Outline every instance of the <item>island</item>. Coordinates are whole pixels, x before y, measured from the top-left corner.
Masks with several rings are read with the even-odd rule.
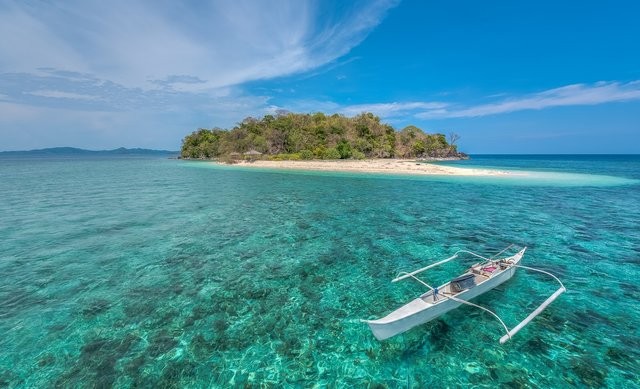
[[[407,126],[399,131],[372,113],[364,113],[351,117],[338,114],[328,115],[323,113],[301,114],[280,111],[277,115],[266,115],[261,118],[248,117],[229,130],[218,128],[207,129],[201,128],[183,138],[180,159],[207,160],[225,164],[259,168],[364,172],[401,174],[488,175],[507,174],[503,172],[484,169],[469,169],[422,163],[428,161],[468,159],[466,154],[458,151],[455,143],[460,138],[455,134],[450,134],[449,139],[442,133],[428,134],[414,125]]]

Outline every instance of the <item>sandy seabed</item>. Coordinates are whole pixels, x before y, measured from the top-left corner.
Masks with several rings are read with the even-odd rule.
[[[273,161],[259,160],[251,162],[243,161],[233,166],[256,168],[281,169],[323,171],[349,172],[372,173],[404,174],[417,175],[447,175],[470,176],[491,176],[508,175],[512,173],[504,171],[488,169],[466,168],[462,168],[425,163],[420,163],[414,160],[394,159],[369,159],[365,160],[335,160],[287,161]]]

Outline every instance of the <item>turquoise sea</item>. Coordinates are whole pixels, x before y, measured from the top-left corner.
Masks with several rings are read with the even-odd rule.
[[[485,166],[521,172],[534,170],[538,173],[508,178],[415,177],[246,170],[158,158],[2,158],[0,166],[0,387],[313,387],[610,387],[623,388],[640,387],[640,156],[475,156],[472,160],[451,163],[461,167]],[[512,243],[529,246],[523,264],[548,270],[560,277],[569,290],[508,343],[500,346],[501,325],[488,314],[465,306],[388,341],[378,342],[360,320],[380,317],[425,291],[421,285],[409,281],[389,282],[400,271],[417,269],[463,248],[491,255]],[[511,281],[473,301],[497,311],[511,328],[558,288],[548,277],[519,270]],[[423,276],[435,285],[461,273],[473,260],[451,262]]]

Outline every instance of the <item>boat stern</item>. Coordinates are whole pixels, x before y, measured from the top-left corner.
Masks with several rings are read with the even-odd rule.
[[[387,339],[395,335],[395,332],[391,331],[383,324],[378,323],[374,320],[361,320],[361,322],[366,323],[369,327],[375,338],[380,341]]]
[[[417,298],[408,303],[385,316],[379,319],[371,320],[360,320],[367,323],[377,340],[383,340],[394,336],[432,319],[434,310],[431,309],[434,305],[425,301],[421,298]]]

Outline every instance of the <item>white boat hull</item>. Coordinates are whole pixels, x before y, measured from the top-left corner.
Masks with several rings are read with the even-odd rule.
[[[375,337],[379,340],[383,340],[404,332],[414,327],[428,322],[461,305],[462,303],[440,294],[438,299],[434,301],[432,292],[428,292],[416,299],[401,307],[383,318],[375,320],[365,320],[369,326]],[[452,295],[457,299],[467,301],[490,290],[507,281],[514,275],[516,268],[512,266],[503,270],[491,277],[477,284],[471,288]],[[506,259],[511,261],[512,264],[517,264],[523,256],[525,250],[524,249],[512,257]],[[437,288],[441,291],[448,287],[449,283]]]

